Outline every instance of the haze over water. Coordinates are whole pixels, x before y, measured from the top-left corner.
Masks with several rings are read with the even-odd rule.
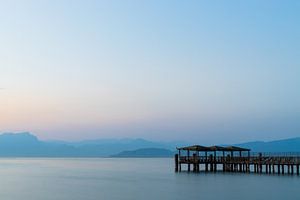
[[[227,199],[240,200],[263,200],[270,199],[274,200],[291,199],[296,199],[300,198],[299,190],[300,186],[299,176],[284,176],[272,175],[242,174],[202,173],[198,174],[190,173],[174,173],[173,159],[112,159],[107,159],[0,159],[0,198],[7,200],[86,200],[151,200],[155,199],[170,200],[194,199],[213,200]]]

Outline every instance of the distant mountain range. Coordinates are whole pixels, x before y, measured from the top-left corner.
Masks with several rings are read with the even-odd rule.
[[[26,132],[24,133],[5,133],[0,135],[0,157],[171,157],[174,153],[177,146],[181,146],[194,145],[181,142],[155,142],[142,139],[109,139],[89,140],[77,142],[53,141],[42,141],[32,134]],[[235,145],[238,146],[248,148],[255,152],[300,152],[300,138],[293,138],[289,139],[267,142],[263,142],[259,141],[239,144]]]
[[[142,139],[108,139],[88,140],[77,142],[53,141],[41,141],[35,136],[27,132],[22,133],[5,133],[0,135],[0,157],[109,157],[112,155],[116,155],[123,151],[130,151],[138,149],[153,148],[169,150],[174,150],[178,146],[186,145],[185,143],[175,142],[154,142]]]
[[[129,158],[127,157],[136,158],[134,157],[139,158],[144,157],[142,158],[165,157],[171,157],[173,156],[175,152],[167,149],[157,148],[141,148],[143,149],[139,149],[130,151],[123,151],[115,155],[113,155],[110,157]]]
[[[248,148],[255,152],[300,152],[300,137],[296,137],[298,138],[293,138],[281,140],[279,140],[267,142],[258,141],[245,143],[240,144],[236,144],[236,146],[245,147],[243,148]]]

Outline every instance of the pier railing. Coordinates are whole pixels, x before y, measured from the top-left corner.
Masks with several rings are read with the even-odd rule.
[[[190,156],[180,156],[179,158],[179,162],[182,163],[196,163],[200,164],[211,163],[220,163],[218,164],[227,163],[245,163],[254,164],[258,163],[265,164],[300,164],[300,155],[298,156],[285,156],[277,154],[278,155],[270,156],[266,156],[266,154],[262,154],[261,156],[254,156],[252,155],[249,157],[244,156],[240,157],[235,157],[225,156],[227,157],[219,156]]]
[[[264,153],[264,154],[258,153],[260,154],[247,154],[250,156],[235,156],[233,157],[229,155],[225,156],[210,155],[208,156],[199,156],[195,154],[191,156],[179,156],[177,153],[175,156],[175,171],[179,173],[182,169],[181,165],[187,165],[187,171],[191,171],[191,165],[194,172],[200,172],[202,168],[206,172],[216,172],[221,169],[224,172],[242,172],[247,173],[254,172],[252,173],[281,174],[295,174],[300,175],[300,155],[290,154],[285,153],[281,154],[276,153],[268,154]]]
[[[300,152],[261,152],[263,153],[259,152],[251,152],[250,155],[254,157],[257,156],[261,155],[260,154],[265,157],[300,157]]]

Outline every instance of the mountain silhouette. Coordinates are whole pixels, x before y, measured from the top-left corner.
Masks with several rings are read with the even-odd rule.
[[[77,142],[53,141],[42,141],[30,133],[26,132],[22,133],[4,133],[0,135],[0,157],[109,157],[113,155],[115,157],[170,157],[175,150],[177,146],[182,146],[193,145],[183,142],[155,142],[142,139],[133,139],[129,138],[123,139],[108,139],[88,140]],[[288,139],[266,142],[259,141],[237,144],[234,146],[249,148],[254,152],[300,152],[300,138],[292,138]]]
[[[152,157],[172,157],[174,154],[174,152],[170,150],[166,149],[158,148],[142,148],[144,149],[139,149],[131,151],[123,151],[115,155],[112,155],[112,157],[118,157],[120,158],[125,157],[123,158],[130,157],[138,157],[136,158],[142,157],[146,158],[147,157],[151,158]]]

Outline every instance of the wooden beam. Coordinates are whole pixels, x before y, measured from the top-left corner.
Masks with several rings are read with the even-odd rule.
[[[178,154],[175,154],[175,158],[174,156],[175,162],[175,172],[178,172],[179,168],[178,167],[179,163],[178,165]]]
[[[188,157],[188,171],[189,173],[191,169],[190,168],[190,151],[188,149],[187,153]]]

